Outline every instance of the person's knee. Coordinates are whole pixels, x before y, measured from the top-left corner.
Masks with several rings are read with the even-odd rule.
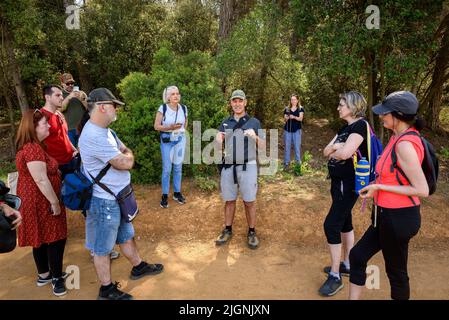
[[[341,236],[340,231],[337,225],[333,223],[332,223],[330,219],[326,219],[323,226],[325,233],[325,235],[329,244],[340,244],[341,242]]]
[[[256,201],[243,201],[244,204],[246,208],[250,209],[254,207],[255,207]]]

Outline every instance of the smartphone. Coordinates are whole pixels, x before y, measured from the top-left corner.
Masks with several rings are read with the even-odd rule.
[[[73,91],[75,92],[79,92],[79,86],[74,86]]]

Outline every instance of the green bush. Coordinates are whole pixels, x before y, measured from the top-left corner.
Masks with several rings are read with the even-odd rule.
[[[301,176],[305,174],[313,172],[313,170],[310,163],[313,157],[311,153],[309,151],[305,151],[303,155],[303,158],[301,164],[297,163],[296,162],[293,168],[293,173],[297,176]]]
[[[0,160],[0,180],[1,180],[6,183],[7,179],[8,173],[12,172],[17,171],[15,164],[15,161],[10,161]]]
[[[198,189],[204,192],[212,192],[218,190],[218,181],[212,178],[208,177],[200,176],[196,176],[195,179],[195,184]]]
[[[209,128],[217,128],[226,115],[226,102],[215,79],[211,76],[215,67],[213,60],[209,54],[195,51],[183,56],[177,56],[167,47],[163,46],[155,55],[153,68],[151,74],[137,73],[131,73],[121,81],[118,87],[123,98],[127,105],[127,111],[122,111],[113,126],[122,141],[134,152],[136,159],[133,171],[133,178],[135,182],[144,183],[160,182],[162,162],[160,153],[159,134],[153,127],[156,114],[159,107],[162,103],[162,92],[167,86],[176,85],[180,89],[181,97],[181,103],[188,107],[188,130],[192,138],[193,121],[201,121],[201,132]],[[203,164],[185,165],[183,169],[184,175],[191,176],[208,176],[216,172],[215,165],[207,166]],[[192,159],[192,140],[190,146],[190,156]],[[209,142],[202,142],[203,146]]]

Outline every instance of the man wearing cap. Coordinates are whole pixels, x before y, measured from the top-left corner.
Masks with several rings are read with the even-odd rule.
[[[63,100],[62,88],[57,85],[50,84],[43,87],[43,95],[45,100],[45,104],[40,110],[46,117],[50,126],[49,131],[49,136],[44,141],[46,145],[48,154],[57,160],[63,179],[65,174],[73,172],[76,164],[76,160],[75,156],[78,152],[77,150],[70,141],[68,135],[68,128],[66,120],[63,114],[59,111]]]
[[[62,103],[61,109],[67,121],[69,138],[72,144],[76,147],[78,146],[78,141],[79,137],[76,129],[86,109],[80,99],[80,94],[79,89],[74,92],[74,86],[75,82],[72,75],[69,73],[64,73],[61,77],[61,85],[63,89],[63,95],[64,99]]]
[[[163,271],[163,264],[149,264],[140,258],[134,239],[134,231],[133,224],[121,218],[120,208],[116,198],[97,184],[94,184],[91,205],[86,218],[86,247],[94,253],[94,263],[98,277],[101,283],[98,299],[107,300],[131,300],[132,296],[119,290],[119,282],[112,283],[111,274],[111,264],[109,256],[115,244],[119,244],[123,255],[129,260],[133,267],[131,271],[130,278],[134,280],[149,275],[154,275]],[[96,177],[108,164],[112,165],[101,179],[101,183],[107,187],[116,195],[130,183],[131,178],[129,170],[134,166],[134,156],[131,150],[124,145],[114,132],[108,126],[117,119],[116,109],[125,104],[120,101],[106,88],[99,88],[90,92],[88,99],[88,107],[90,114],[90,119],[83,128],[79,141],[79,146],[85,175]]]
[[[265,144],[265,135],[258,120],[249,116],[245,110],[247,102],[245,93],[241,90],[234,90],[230,98],[230,104],[234,113],[222,122],[219,128],[219,132],[216,137],[216,142],[222,147],[224,141],[225,148],[224,161],[221,172],[221,192],[225,205],[224,211],[225,215],[224,228],[216,241],[216,245],[224,245],[232,238],[232,225],[235,213],[237,195],[239,189],[244,203],[246,216],[249,228],[248,233],[248,246],[252,249],[256,249],[259,245],[259,240],[255,233],[256,215],[257,175],[257,147],[263,147]]]

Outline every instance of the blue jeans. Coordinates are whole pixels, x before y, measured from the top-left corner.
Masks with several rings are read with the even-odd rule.
[[[68,136],[70,141],[74,146],[76,149],[78,146],[78,142],[79,136],[76,129],[72,129],[68,131]]]
[[[134,237],[134,229],[132,223],[126,223],[124,219],[122,219],[118,202],[115,200],[104,199],[95,197],[92,197],[90,209],[88,211],[86,218],[86,248],[98,256],[106,256],[110,254],[113,249],[115,244],[123,244]]]
[[[172,141],[165,143],[161,141],[160,145],[162,158],[162,194],[168,194],[170,189],[170,177],[173,166],[173,186],[174,192],[181,192],[182,170],[182,163],[184,158],[185,146],[186,141],[184,136],[180,136],[177,141]]]
[[[290,162],[290,157],[291,147],[292,143],[293,143],[295,154],[295,158],[296,162],[300,163],[301,161],[301,153],[300,155],[301,147],[301,129],[300,129],[295,132],[289,132],[285,130],[284,131],[284,143],[285,147],[284,154],[284,165],[288,165]]]

